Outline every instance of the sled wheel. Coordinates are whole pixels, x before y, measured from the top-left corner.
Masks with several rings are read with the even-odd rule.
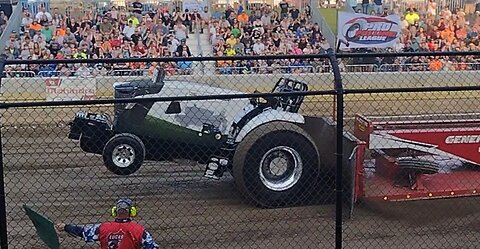
[[[424,174],[433,174],[439,172],[440,168],[440,167],[439,163],[432,161],[427,160],[418,158],[403,158],[398,160],[398,165],[401,169],[413,171]]]
[[[313,141],[305,131],[296,125],[288,122],[271,122],[258,127],[247,135],[237,148],[233,160],[233,175],[238,189],[245,197],[262,207],[279,207],[298,204],[310,198],[319,180],[319,168],[320,163],[318,153]]]
[[[417,175],[420,174],[433,174],[438,173],[440,169],[440,165],[436,162],[418,158],[402,158],[398,160],[399,172],[395,175],[394,182],[394,186],[401,187],[411,187],[415,184]]]
[[[128,175],[133,173],[137,171],[140,167],[145,157],[145,147],[141,139],[136,136],[132,134],[126,133],[121,133],[123,134],[118,134],[111,138],[106,144],[103,150],[103,159],[106,166],[110,171],[118,175]]]

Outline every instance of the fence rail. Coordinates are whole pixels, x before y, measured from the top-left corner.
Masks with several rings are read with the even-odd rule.
[[[404,71],[392,73],[386,67],[370,65],[341,65],[355,58],[434,56],[466,57],[480,55],[476,52],[463,53],[339,54],[330,49],[326,55],[238,57],[237,62],[248,66],[220,68],[238,72],[248,70],[256,73],[220,74],[205,66],[232,59],[228,57],[169,58],[38,61],[0,60],[1,84],[0,170],[3,176],[0,181],[0,248],[39,248],[46,245],[45,238],[58,239],[59,245],[75,248],[85,245],[80,236],[71,236],[45,223],[43,228],[37,227],[23,207],[30,207],[55,223],[75,224],[86,234],[96,232],[83,225],[112,220],[120,214],[111,209],[120,197],[131,198],[138,213],[134,220],[145,227],[159,248],[384,248],[444,248],[448,247],[479,248],[478,231],[472,228],[480,221],[479,201],[480,179],[478,146],[480,142],[480,95],[479,76],[473,66],[471,71]],[[19,65],[38,67],[52,64],[75,65],[95,64],[106,67],[123,63],[157,63],[152,69],[138,74],[123,73],[85,77],[51,75],[39,78],[35,71],[7,72],[4,67]],[[194,61],[189,75],[169,75],[167,65]],[[324,63],[317,66],[283,66],[279,64],[292,61],[315,60]],[[366,72],[358,68],[372,66],[373,70]],[[254,66],[266,62],[273,66]],[[120,236],[110,236],[111,243]],[[17,78],[8,78],[14,72]]]

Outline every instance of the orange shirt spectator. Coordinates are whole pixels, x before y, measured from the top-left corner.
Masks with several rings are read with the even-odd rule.
[[[64,28],[60,27],[57,26],[55,34],[55,37],[61,37],[65,36],[66,32],[66,30]]]
[[[454,39],[455,38],[454,33],[450,28],[447,28],[443,31],[441,31],[441,38],[447,42],[450,43],[452,43]]]
[[[238,22],[239,22],[243,24],[249,23],[248,22],[249,20],[249,16],[244,12],[243,11],[240,15],[239,14],[237,18]]]
[[[443,63],[437,58],[435,58],[431,60],[429,64],[429,70],[432,71],[440,71],[443,67]]]
[[[38,31],[39,31],[44,27],[39,23],[35,21],[31,24],[30,28],[33,30]]]
[[[106,40],[102,42],[101,47],[104,50],[102,51],[110,52],[112,49],[112,45],[110,41]]]

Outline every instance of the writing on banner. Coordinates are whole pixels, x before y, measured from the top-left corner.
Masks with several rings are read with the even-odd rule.
[[[399,40],[401,35],[400,16],[396,15],[391,15],[383,17],[367,15],[359,13],[339,12],[338,19],[338,37],[341,42],[340,45],[340,49],[351,48],[382,48],[393,47],[395,43]]]
[[[206,6],[207,8],[207,1],[191,0],[184,0],[182,1],[183,11],[184,11],[188,9],[190,13],[196,10],[200,13],[204,11],[203,10]]]
[[[58,101],[81,100],[89,100],[96,99],[96,82],[95,78],[89,78],[61,77],[63,78],[49,78],[45,79],[46,91],[46,95],[47,101]]]

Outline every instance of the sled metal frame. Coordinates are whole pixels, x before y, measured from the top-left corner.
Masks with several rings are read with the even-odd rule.
[[[472,162],[463,158],[461,154],[445,152],[428,144],[424,144],[411,140],[398,139],[393,142],[381,139],[397,133],[413,131],[418,133],[433,134],[447,131],[454,132],[474,131],[480,133],[480,114],[429,115],[382,117],[368,117],[358,114],[355,116],[354,133],[357,138],[365,143],[358,146],[355,168],[355,200],[362,199],[381,201],[403,201],[475,196],[480,195],[480,168],[477,163],[470,164],[470,168],[463,168],[446,173],[418,174],[415,179],[413,187],[400,187],[394,185],[394,178],[400,169],[397,160],[407,151],[413,151],[418,155],[435,155],[448,156],[468,163]],[[472,143],[464,146],[480,146]],[[448,117],[448,119],[440,119],[439,117]],[[366,158],[368,151],[371,157]],[[371,144],[372,138],[376,144]],[[386,143],[381,146],[382,141]]]

